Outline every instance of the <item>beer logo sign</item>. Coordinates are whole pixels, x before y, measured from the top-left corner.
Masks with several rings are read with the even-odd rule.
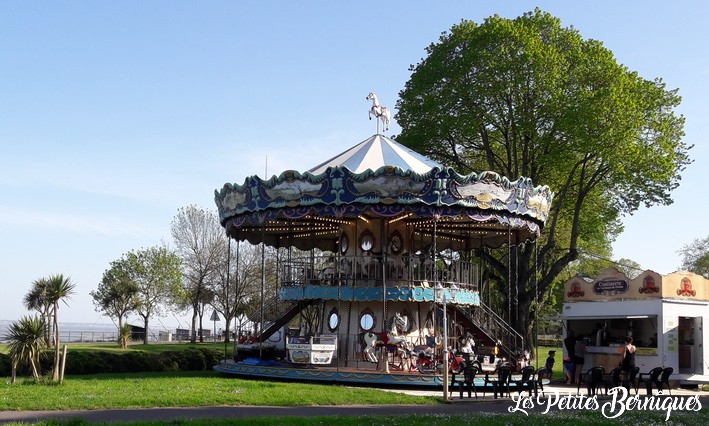
[[[610,280],[596,281],[593,285],[593,290],[594,294],[601,295],[615,295],[629,292],[628,291],[629,287],[627,280],[619,279],[617,280]]]

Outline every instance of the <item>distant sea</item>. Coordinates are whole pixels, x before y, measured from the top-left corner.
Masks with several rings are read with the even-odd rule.
[[[81,323],[64,323],[60,322],[60,337],[62,341],[112,341],[117,339],[117,326],[113,324]],[[14,321],[8,320],[0,320],[0,342],[5,342],[8,329]],[[174,329],[170,330],[166,330],[164,326],[159,323],[151,327],[151,333],[158,334],[159,331],[169,331],[175,333]],[[143,326],[137,323],[134,325]]]

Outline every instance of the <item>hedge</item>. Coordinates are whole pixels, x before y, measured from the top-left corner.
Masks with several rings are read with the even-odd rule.
[[[222,357],[222,353],[210,348],[191,348],[183,350],[174,350],[157,353],[134,351],[123,353],[96,351],[68,351],[66,360],[65,375],[109,373],[183,371],[204,371],[219,363]],[[0,353],[0,376],[11,376],[11,361],[8,355]],[[45,351],[41,358],[41,365],[43,374],[52,370],[53,352]],[[17,375],[28,373],[19,371]]]

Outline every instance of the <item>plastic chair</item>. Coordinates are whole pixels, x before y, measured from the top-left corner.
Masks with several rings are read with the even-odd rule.
[[[536,389],[532,381],[536,369],[532,366],[527,366],[521,369],[521,377],[518,379],[511,379],[511,384],[514,384],[519,394],[526,389],[530,391],[530,393]]]
[[[510,366],[499,366],[495,371],[490,373],[496,375],[496,379],[491,380],[489,376],[490,374],[486,374],[485,383],[485,389],[484,393],[486,392],[488,385],[491,385],[495,398],[499,397],[498,396],[498,392],[503,397],[505,392],[505,388],[509,397],[510,395],[510,380],[512,371]]]
[[[474,393],[476,398],[478,397],[475,382],[475,378],[479,371],[475,365],[469,365],[464,368],[462,372],[463,380],[458,382],[460,398],[464,398],[463,397],[464,388],[467,388],[468,397],[471,397],[471,393],[475,392]]]
[[[581,382],[587,382],[588,395],[596,395],[596,391],[604,384],[603,377],[605,373],[605,369],[602,367],[591,367],[587,372],[580,375],[580,379],[577,385],[577,394],[581,393],[580,392],[580,388]]]
[[[598,389],[600,389],[604,382],[603,378],[605,374],[605,369],[602,367],[592,367],[588,372],[589,380],[587,384],[588,394],[591,395],[596,395]]]
[[[605,386],[605,393],[608,394],[608,391],[612,388],[617,387],[621,385],[621,378],[620,378],[622,371],[622,367],[616,367],[608,374],[604,382]]]
[[[647,373],[640,373],[638,380],[638,387],[640,383],[645,383],[646,387],[647,395],[652,395],[652,387],[654,383],[660,391],[662,388],[662,384],[660,381],[660,377],[663,371],[663,367],[655,367]]]
[[[635,393],[637,396],[638,392],[638,383],[637,379],[639,372],[639,367],[634,367],[630,372],[629,377],[626,379],[628,383],[624,383],[624,385],[628,391],[629,394],[630,392],[631,387],[635,387]]]
[[[660,380],[659,390],[663,390],[664,386],[669,392],[671,396],[671,388],[669,382],[669,378],[673,372],[673,368],[671,367],[667,367],[662,370],[661,376],[659,382]]]
[[[544,367],[540,367],[536,372],[532,380],[532,382],[534,386],[534,391],[535,397],[538,393],[538,390],[541,390],[543,396],[545,395],[544,392],[544,378],[540,375],[547,372],[547,369]]]

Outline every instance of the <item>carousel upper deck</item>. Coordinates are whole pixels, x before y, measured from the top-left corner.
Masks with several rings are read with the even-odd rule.
[[[361,255],[316,255],[288,259],[281,261],[280,273],[282,278],[280,296],[281,300],[298,300],[323,299],[351,301],[382,300],[382,294],[386,293],[386,300],[413,301],[422,302],[435,300],[435,287],[439,284],[445,289],[453,288],[457,291],[448,298],[452,303],[466,305],[478,305],[480,301],[478,290],[480,267],[478,263],[457,259],[439,262],[444,266],[435,267],[431,259],[406,254],[397,256],[385,256],[366,253]]]

